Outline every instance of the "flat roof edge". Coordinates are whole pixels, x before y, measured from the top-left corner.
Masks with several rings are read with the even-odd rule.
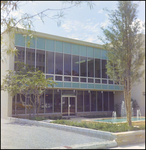
[[[104,49],[103,46],[103,45],[93,43],[79,40],[68,38],[55,35],[53,35],[49,34],[36,31],[29,30],[35,35],[33,36],[41,37],[39,38],[44,38],[48,39],[61,41],[63,42],[67,42],[69,43],[81,45],[88,46],[96,48]],[[17,33],[23,33],[27,31],[26,29],[16,28],[18,29],[14,28],[12,29]]]

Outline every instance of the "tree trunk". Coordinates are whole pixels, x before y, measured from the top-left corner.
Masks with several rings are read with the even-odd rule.
[[[38,102],[39,102],[37,111],[37,115],[38,115],[40,107],[40,96],[38,96]]]
[[[128,126],[132,126],[131,117],[131,91],[128,85],[129,85],[129,82],[126,83],[128,83],[126,87],[124,89],[124,96],[126,109],[127,119]]]

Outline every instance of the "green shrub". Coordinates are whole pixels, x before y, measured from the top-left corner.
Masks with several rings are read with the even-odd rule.
[[[66,124],[66,125],[75,126],[86,128],[88,128],[98,130],[113,132],[123,132],[128,131],[139,130],[143,130],[145,129],[145,125],[137,127],[131,126],[133,127],[128,127],[128,124],[126,123],[120,123],[116,124],[112,123],[102,123],[96,122],[98,123],[90,122],[79,122],[81,123],[71,121],[61,120],[54,120],[56,121],[52,121],[51,123]]]

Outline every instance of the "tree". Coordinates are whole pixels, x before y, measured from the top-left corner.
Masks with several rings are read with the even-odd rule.
[[[18,26],[22,26],[23,28],[27,30],[28,31],[24,34],[30,37],[30,40],[33,36],[31,32],[32,28],[34,31],[33,24],[35,20],[38,16],[44,24],[44,18],[46,17],[50,19],[52,19],[56,22],[58,26],[60,26],[62,21],[62,18],[64,18],[64,11],[78,6],[84,2],[80,1],[75,1],[67,2],[63,2],[63,4],[69,4],[68,8],[64,6],[61,8],[60,9],[48,8],[37,13],[38,14],[33,14],[23,13],[19,19],[18,17],[13,15],[13,12],[19,12],[19,10],[24,2],[18,1],[1,1],[1,31],[2,29],[1,36],[1,45],[3,45],[2,50],[2,59],[1,57],[2,62],[3,62],[5,58],[5,54],[9,55],[10,53],[18,55],[18,50],[9,46],[7,47],[9,48],[4,48],[6,44],[7,46],[8,41],[4,41],[2,35],[6,34],[4,33],[9,33],[14,27],[17,28]],[[50,18],[48,12],[51,11],[55,11],[58,13]],[[91,10],[95,4],[91,2],[86,2],[88,6],[89,6]],[[10,37],[13,38],[14,38],[14,34]],[[28,45],[29,43],[30,41],[28,41]],[[27,1],[26,3],[28,3]]]
[[[8,72],[4,79],[3,80],[2,86],[2,90],[7,91],[8,91],[13,98],[16,94],[20,94],[20,100],[23,106],[24,105],[29,109],[33,108],[33,112],[34,116],[36,111],[38,116],[40,105],[40,96],[44,93],[47,88],[48,90],[48,86],[49,84],[52,88],[54,84],[57,84],[50,78],[46,79],[44,73],[39,70],[38,70],[35,68],[31,68],[27,65],[21,62],[14,62],[18,64],[16,65],[18,66],[16,71],[9,70],[6,72]],[[27,100],[28,95],[29,96],[30,96],[30,104],[32,105],[27,105],[22,99],[22,94],[24,95]],[[34,98],[34,101],[33,101],[31,96],[30,95],[31,94],[32,94]]]
[[[99,37],[104,43],[104,48],[108,50],[107,57],[108,57],[107,66],[106,64],[107,71],[107,75],[117,83],[123,84],[124,88],[124,97],[127,115],[127,122],[129,126],[132,126],[131,117],[131,90],[134,84],[136,84],[141,81],[144,71],[145,70],[141,70],[141,66],[143,65],[145,56],[144,53],[144,49],[141,47],[144,41],[141,37],[145,35],[140,34],[140,23],[137,19],[137,9],[138,5],[130,1],[119,1],[118,4],[117,10],[113,11],[108,11],[110,12],[109,17],[111,24],[107,29],[102,28],[103,32],[105,36],[105,39]]]

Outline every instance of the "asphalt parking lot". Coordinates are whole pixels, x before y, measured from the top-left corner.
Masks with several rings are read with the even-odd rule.
[[[40,149],[58,147],[64,146],[68,147],[72,145],[79,144],[85,144],[89,143],[102,142],[107,141],[105,140],[80,134],[72,132],[60,130],[57,129],[44,127],[32,125],[17,123],[10,123],[9,120],[1,119],[1,148],[4,149]]]

